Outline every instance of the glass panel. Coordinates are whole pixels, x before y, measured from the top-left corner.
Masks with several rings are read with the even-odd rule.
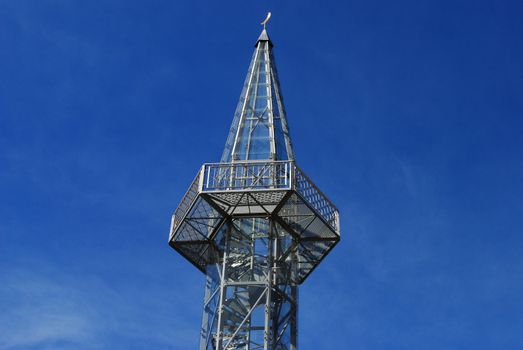
[[[271,159],[284,160],[292,159],[292,153],[290,149],[290,141],[285,120],[282,99],[279,93],[279,85],[273,61],[273,56],[269,48],[268,42],[260,41],[250,65],[245,84],[240,98],[222,157],[221,162],[225,163],[238,160],[267,160]],[[269,125],[272,118],[274,125]],[[274,141],[271,140],[271,135],[274,135]]]

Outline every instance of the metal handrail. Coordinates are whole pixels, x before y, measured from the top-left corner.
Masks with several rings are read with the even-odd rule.
[[[190,209],[194,201],[198,195],[199,189],[200,175],[201,171],[199,171],[195,178],[192,182],[189,188],[183,197],[182,200],[175,211],[172,218],[171,227],[171,231],[170,235],[172,236],[174,232],[177,227],[182,221],[185,216]]]
[[[203,174],[203,181],[201,185],[202,190],[207,191],[223,191],[255,189],[262,189],[266,190],[275,189],[290,189],[292,181],[291,172],[292,162],[288,161],[253,161],[251,162],[213,163],[204,164],[202,168]]]
[[[339,220],[338,209],[304,173],[293,161],[275,161],[259,160],[257,161],[239,161],[228,163],[207,163],[203,164],[179,206],[174,213],[171,233],[178,226],[190,209],[199,192],[243,191],[248,190],[295,190],[310,206],[320,216],[337,232],[339,232]]]

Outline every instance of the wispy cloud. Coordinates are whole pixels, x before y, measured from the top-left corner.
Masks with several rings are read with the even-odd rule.
[[[5,309],[0,315],[0,349],[11,349],[26,346],[32,346],[53,341],[60,341],[85,342],[91,339],[96,333],[96,315],[85,308],[82,302],[84,292],[63,284],[59,279],[36,275],[32,272],[21,270],[16,270],[8,273],[4,272],[3,283],[0,287],[0,293]]]
[[[20,268],[10,269],[0,269],[0,305],[2,309],[0,316],[0,350],[57,348],[92,349],[126,348],[127,344],[147,344],[156,348],[177,349],[189,349],[197,337],[194,333],[197,328],[184,317],[183,313],[171,313],[172,309],[166,304],[166,295],[160,295],[165,292],[154,286],[145,286],[140,290],[128,290],[123,293],[98,277],[91,275],[79,275],[67,274],[42,261],[35,271]]]

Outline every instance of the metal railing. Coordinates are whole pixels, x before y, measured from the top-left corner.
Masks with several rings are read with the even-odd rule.
[[[339,232],[338,210],[335,206],[296,165],[293,161],[247,161],[243,162],[223,163],[208,163],[203,165],[173,216],[172,231],[176,228],[190,209],[199,192],[214,192],[260,190],[295,190],[335,231]]]
[[[171,239],[177,227],[182,221],[187,213],[190,209],[199,192],[198,189],[199,188],[200,172],[199,172],[193,181],[173,215],[171,225],[171,232],[170,230]]]
[[[323,218],[336,232],[339,232],[339,224],[338,211],[336,207],[314,184],[297,166],[295,166],[294,189],[303,196],[303,197]]]
[[[203,165],[202,169],[203,173],[203,181],[200,188],[204,191],[226,191],[245,190],[290,189],[292,176],[293,163],[289,161],[264,161],[260,162],[212,163]]]

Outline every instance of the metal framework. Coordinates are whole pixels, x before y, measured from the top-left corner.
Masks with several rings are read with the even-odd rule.
[[[200,350],[230,350],[234,349],[295,350],[297,345],[297,321],[298,287],[340,240],[339,216],[337,208],[312,182],[295,163],[270,41],[264,28],[257,42],[255,51],[220,163],[209,163],[202,166],[172,217],[169,244],[206,275],[204,310],[201,329]]]

